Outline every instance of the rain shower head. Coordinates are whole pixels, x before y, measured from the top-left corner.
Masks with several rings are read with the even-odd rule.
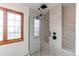
[[[48,8],[47,7],[47,5],[43,4],[40,6],[41,7],[37,9],[39,10]]]
[[[41,5],[40,9],[41,8],[42,9],[46,9],[47,7],[45,4]]]
[[[43,4],[40,6],[41,7],[37,9],[41,11],[41,14],[38,14],[40,15],[35,17],[38,19],[40,18],[38,17],[42,17],[42,9],[46,9],[47,7],[47,5]]]

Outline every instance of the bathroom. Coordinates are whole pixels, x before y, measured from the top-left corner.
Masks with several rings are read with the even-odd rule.
[[[76,12],[76,3],[0,3],[0,56],[75,56],[75,40],[76,42],[75,35],[75,28]],[[78,11],[77,13],[79,13]]]
[[[29,23],[29,43],[28,45],[29,47],[28,52],[29,50],[29,55],[34,56],[74,56],[75,54],[75,5],[77,4],[73,3],[49,3],[43,4],[39,3],[35,4],[31,3],[33,4],[25,4],[29,6],[30,6],[30,15],[29,20],[30,18]]]

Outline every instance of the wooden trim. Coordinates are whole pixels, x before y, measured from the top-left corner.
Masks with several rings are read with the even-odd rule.
[[[21,14],[22,17],[20,18],[22,18],[21,23],[21,35],[22,39],[24,39],[23,35],[24,37],[24,31],[23,33],[24,29],[24,14]]]
[[[3,16],[4,16],[3,20],[4,18],[3,29],[3,37],[5,42],[7,39],[7,11],[5,9]]]
[[[3,39],[5,40],[1,41],[0,40],[0,45],[9,44],[10,43],[19,42],[24,40],[24,36],[23,38],[24,34],[23,31],[24,31],[23,27],[24,29],[24,14],[20,12],[9,9],[1,7],[0,8],[0,9],[4,11],[4,15],[3,13],[4,18],[2,19],[4,19],[3,28]],[[8,34],[7,27],[7,13],[10,12],[12,13],[21,15],[21,38],[14,39],[10,40],[7,40],[8,35],[6,34]]]
[[[4,10],[15,13],[19,14],[23,14],[24,13],[14,10],[3,7],[0,7],[0,9]]]
[[[17,42],[24,41],[23,39],[17,39],[19,40],[13,39],[15,40],[12,40],[0,41],[0,46],[3,45],[13,43]]]

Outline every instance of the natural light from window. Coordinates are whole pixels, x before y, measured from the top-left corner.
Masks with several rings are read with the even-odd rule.
[[[8,40],[14,39],[21,38],[21,16],[17,14],[9,13],[8,14]]]
[[[40,32],[40,20],[38,19],[34,19],[34,36],[39,36]]]
[[[3,12],[4,11],[0,10],[0,41],[3,41]]]

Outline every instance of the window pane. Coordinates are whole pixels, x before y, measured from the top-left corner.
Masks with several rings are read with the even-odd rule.
[[[0,10],[0,18],[3,18],[3,12],[4,11]]]
[[[4,27],[0,26],[0,33],[3,33],[3,28]]]
[[[36,20],[35,18],[34,23],[38,23],[39,25],[40,22],[37,18]]]
[[[15,38],[21,38],[21,33],[15,33]]]
[[[14,32],[14,27],[8,27],[8,32]]]
[[[8,20],[8,26],[14,26],[14,21],[10,20]]]
[[[21,21],[15,21],[15,26],[21,26]]]
[[[0,19],[0,25],[3,25],[3,19]]]
[[[3,28],[4,27],[0,26],[0,41],[3,41]]]
[[[8,13],[8,19],[10,20],[14,20],[14,18],[15,18],[13,13]]]
[[[16,14],[8,13],[8,40],[14,39],[21,38],[21,15]]]
[[[20,22],[21,18],[21,15],[16,14],[15,16],[15,20],[19,20]]]
[[[4,33],[0,32],[0,41],[3,41],[3,34]]]
[[[34,25],[36,27],[34,28],[39,28],[39,24],[38,23]]]
[[[3,12],[4,11],[0,10],[0,41],[3,41]]]
[[[15,32],[17,32],[21,33],[21,28],[19,27],[15,27]]]
[[[14,39],[14,33],[10,33],[12,32],[8,33],[8,40]]]
[[[40,26],[40,20],[38,19],[34,19],[34,36],[39,36]]]

